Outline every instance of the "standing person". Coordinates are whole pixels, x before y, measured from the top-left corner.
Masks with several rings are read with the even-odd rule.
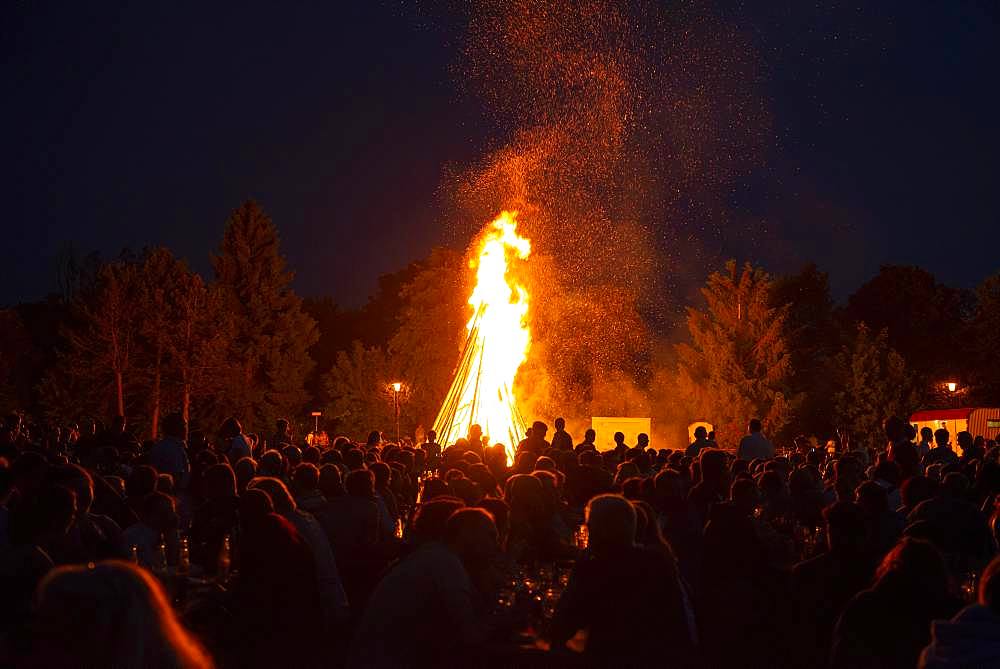
[[[442,449],[440,445],[436,442],[437,436],[436,431],[432,429],[427,432],[426,436],[426,440],[422,447],[427,453],[429,458],[435,458],[440,457]]]
[[[628,450],[628,448],[625,442],[625,435],[621,432],[615,432],[613,438],[615,445],[612,451],[613,456],[620,462],[624,461],[625,456]]]
[[[229,461],[232,466],[242,458],[245,457],[252,457],[252,448],[249,439],[243,434],[242,427],[238,420],[234,417],[230,417],[225,421],[220,429],[220,439],[219,450]]]
[[[544,422],[540,421],[535,421],[529,430],[526,439],[521,441],[517,449],[518,453],[526,451],[532,453],[536,456],[541,456],[552,446],[545,438],[548,428]]]
[[[574,448],[574,452],[578,455],[585,451],[597,451],[595,443],[596,437],[596,431],[592,429],[587,429],[584,436],[584,440]]]
[[[737,450],[737,459],[751,461],[756,459],[769,460],[775,456],[775,446],[762,434],[762,424],[759,419],[755,418],[749,421],[748,428],[749,433],[741,439],[740,443]]]
[[[922,460],[934,446],[933,441],[933,430],[929,427],[926,426],[920,429],[920,440],[917,445],[918,456]]]
[[[176,490],[186,489],[190,478],[190,465],[186,449],[185,439],[187,431],[187,423],[181,414],[175,413],[169,415],[164,419],[162,427],[163,436],[153,447],[150,453],[149,464],[157,469],[159,473],[170,474],[173,478]]]
[[[950,434],[948,430],[943,427],[935,431],[934,436],[936,447],[929,450],[922,463],[925,468],[936,463],[941,463],[945,465],[956,463],[959,461],[958,455],[951,449],[950,442]]]
[[[565,419],[561,417],[555,419],[555,433],[553,434],[551,444],[554,449],[567,451],[572,450],[574,445],[572,436],[565,430]]]
[[[470,428],[467,438],[467,445],[465,449],[466,452],[472,452],[481,458],[485,457],[484,446],[483,431],[481,426],[477,424],[473,424]]]
[[[694,432],[695,440],[686,448],[685,456],[689,457],[696,458],[700,455],[702,449],[714,447],[714,445],[709,441],[707,429],[703,426],[698,426]]]

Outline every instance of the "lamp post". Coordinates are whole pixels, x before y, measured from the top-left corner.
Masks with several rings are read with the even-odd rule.
[[[399,445],[399,421],[400,417],[399,394],[402,388],[402,384],[399,382],[395,382],[390,385],[393,391],[395,422],[395,442]]]
[[[955,408],[957,404],[957,395],[958,383],[955,381],[949,381],[944,384],[947,390],[950,395],[951,403],[952,408]]]

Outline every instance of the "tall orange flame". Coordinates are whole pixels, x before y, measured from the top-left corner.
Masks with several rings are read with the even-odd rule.
[[[516,234],[516,212],[503,211],[484,231],[479,242],[478,255],[470,260],[470,268],[476,269],[476,285],[468,301],[474,312],[466,326],[469,332],[452,385],[435,422],[435,430],[441,443],[448,445],[467,435],[472,425],[478,424],[491,441],[505,444],[509,464],[513,461],[514,449],[525,432],[525,423],[518,410],[513,391],[515,377],[530,348],[531,334],[526,322],[530,299],[523,285],[512,283],[508,273],[510,258],[526,259],[532,250],[529,240]]]

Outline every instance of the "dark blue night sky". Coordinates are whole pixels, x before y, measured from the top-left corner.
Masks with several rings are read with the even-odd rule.
[[[113,257],[121,248],[163,244],[206,273],[228,212],[249,196],[258,200],[278,225],[299,292],[306,295],[330,294],[346,304],[360,304],[373,289],[376,276],[424,256],[433,244],[452,241],[435,220],[436,196],[446,164],[474,161],[494,138],[494,129],[476,99],[458,92],[448,67],[457,60],[461,29],[442,20],[431,27],[406,3],[176,3],[50,2],[34,0],[7,3],[0,16],[2,26],[4,249],[0,304],[35,299],[56,288],[56,256],[67,243]],[[995,2],[859,2],[852,6],[798,1],[720,4],[718,11],[752,37],[768,71],[767,98],[775,126],[766,168],[749,177],[732,204],[739,220],[755,221],[753,234],[735,235],[724,251],[761,260],[772,271],[790,270],[811,259],[829,273],[838,298],[854,290],[884,263],[919,263],[947,283],[969,287],[1000,268],[1000,131],[997,126],[1000,13]]]

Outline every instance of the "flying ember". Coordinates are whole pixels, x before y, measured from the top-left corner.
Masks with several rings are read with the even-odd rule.
[[[468,300],[473,312],[467,324],[468,333],[452,384],[434,424],[440,443],[448,444],[468,435],[471,427],[478,424],[492,443],[504,443],[509,465],[513,462],[514,449],[525,433],[525,422],[518,410],[513,388],[517,371],[526,358],[532,336],[526,322],[530,298],[524,287],[508,276],[510,259],[527,259],[531,249],[529,240],[516,234],[516,212],[503,211],[484,231],[479,241],[477,254],[470,260],[469,267],[476,270],[476,285]]]

